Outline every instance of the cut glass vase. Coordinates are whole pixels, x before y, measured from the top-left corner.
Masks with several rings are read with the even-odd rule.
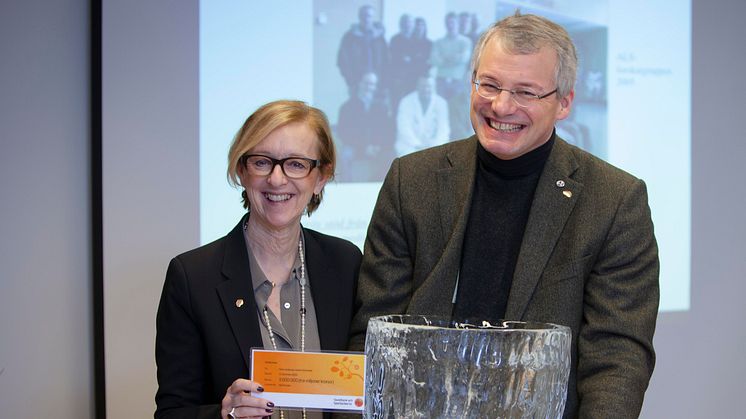
[[[365,347],[367,375],[365,386],[365,404],[364,417],[369,419],[434,418],[561,418],[565,406],[570,364],[571,331],[568,327],[545,323],[502,321],[492,324],[485,322],[456,323],[441,317],[409,315],[392,315],[373,318],[369,320]]]

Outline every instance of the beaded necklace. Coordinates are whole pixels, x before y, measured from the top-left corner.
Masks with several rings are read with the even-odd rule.
[[[302,239],[299,239],[298,245],[298,249],[301,266],[301,275],[299,280],[301,287],[301,306],[300,310],[301,318],[301,352],[305,352],[305,332],[306,318],[305,295],[305,287],[306,283],[305,274],[305,258],[303,248]],[[267,307],[266,304],[263,310],[263,314],[272,346],[273,350],[277,350],[277,346],[274,333],[271,325]],[[284,411],[280,409],[280,418],[284,419]],[[303,419],[306,419],[306,410],[304,407],[303,412]]]

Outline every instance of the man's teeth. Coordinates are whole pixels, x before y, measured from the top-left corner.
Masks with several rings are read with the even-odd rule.
[[[265,197],[271,201],[275,202],[284,201],[290,199],[291,195],[289,194],[276,194],[264,193]]]
[[[523,126],[519,124],[500,123],[495,121],[490,121],[490,126],[494,129],[499,131],[508,132],[514,132],[520,130]]]

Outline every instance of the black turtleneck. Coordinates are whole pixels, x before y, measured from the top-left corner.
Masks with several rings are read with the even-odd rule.
[[[464,238],[457,296],[453,312],[454,321],[480,322],[484,320],[495,321],[504,317],[514,271],[536,186],[540,175],[554,143],[554,133],[548,142],[532,151],[512,160],[501,160],[490,153],[479,144],[477,150],[477,167],[471,208]]]

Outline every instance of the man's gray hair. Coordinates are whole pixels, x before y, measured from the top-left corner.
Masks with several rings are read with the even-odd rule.
[[[472,56],[471,67],[473,78],[475,75],[483,52],[487,44],[494,39],[498,40],[503,48],[511,54],[532,54],[538,52],[541,47],[549,47],[557,53],[558,60],[555,70],[555,80],[557,84],[557,95],[561,98],[566,96],[573,90],[576,78],[578,60],[575,47],[567,31],[561,26],[545,18],[530,14],[523,15],[517,10],[515,15],[507,17],[493,24],[482,34],[476,45]]]

